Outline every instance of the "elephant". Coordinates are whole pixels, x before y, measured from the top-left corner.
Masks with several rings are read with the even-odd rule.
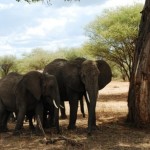
[[[98,90],[100,90],[104,88],[109,82],[111,82],[112,77],[112,73],[111,69],[109,65],[106,61],[102,60],[96,60],[96,63],[100,73],[98,77]],[[83,96],[80,100],[80,103],[81,111],[83,115],[83,118],[85,114],[84,113],[84,109]],[[96,116],[95,116],[93,122],[94,127],[96,124]],[[86,100],[87,103],[87,97],[85,94],[84,96]],[[88,103],[87,104],[88,106]],[[89,111],[89,108],[88,109]]]
[[[102,60],[97,60],[95,61],[100,73],[98,77],[98,90],[100,90],[104,88],[110,81],[111,83],[112,73],[111,69],[109,65],[106,61]],[[83,115],[84,118],[85,116],[84,108],[83,97],[80,99],[80,103],[81,111]],[[83,96],[84,96],[85,98],[87,103],[88,109],[89,111],[88,99],[86,94],[85,92]],[[94,117],[95,119],[93,121],[93,126],[96,126],[96,116]],[[67,114],[63,113],[66,111],[62,111],[62,116],[64,116]],[[77,58],[75,59],[79,59],[81,58]]]
[[[51,62],[47,65],[45,67],[43,72],[49,72],[53,75],[55,75],[58,82],[59,89],[60,93],[60,101],[61,105],[64,101],[69,101],[70,109],[70,115],[68,129],[73,129],[77,127],[75,125],[77,117],[78,100],[82,99],[83,95],[86,97],[86,102],[87,100],[89,114],[88,117],[88,134],[90,135],[94,126],[96,126],[96,118],[95,111],[96,103],[98,92],[99,89],[104,87],[105,85],[106,84],[110,82],[112,76],[110,67],[108,67],[109,69],[105,72],[109,72],[108,78],[107,81],[102,81],[99,85],[99,81],[105,77],[102,77],[104,71],[102,71],[102,76],[100,68],[102,63],[90,60],[86,60],[85,58],[75,58],[77,59],[66,61],[68,60],[61,59],[57,59]],[[99,68],[97,64],[101,64]]]
[[[37,71],[31,71],[23,75],[14,72],[10,73],[6,76],[0,81],[0,132],[4,132],[7,131],[7,123],[9,116],[10,112],[15,112],[17,115],[17,119],[15,128],[13,132],[14,135],[18,135],[20,133],[23,126],[23,121],[26,114],[30,114],[30,112],[34,112],[36,116],[40,118],[42,124],[43,122],[43,102],[46,100],[51,103],[51,101],[53,101],[55,108],[54,112],[55,116],[55,123],[57,130],[58,134],[60,130],[59,127],[59,113],[60,99],[58,85],[55,76],[48,74],[41,73]],[[39,124],[41,122],[38,122],[38,126]]]

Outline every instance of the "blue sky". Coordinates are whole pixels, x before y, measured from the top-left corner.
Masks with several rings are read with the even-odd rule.
[[[96,16],[100,15],[104,9],[112,8],[125,5],[130,5],[136,2],[140,2],[144,4],[145,0],[86,0],[74,1],[70,2],[66,2],[63,0],[51,0],[51,5],[47,5],[40,2],[39,3],[29,4],[23,1],[18,3],[14,0],[0,0],[0,56],[7,55],[11,55],[20,56],[25,53],[28,53],[32,51],[32,49],[38,48],[42,48],[50,51],[54,51],[60,48],[71,47],[80,47],[87,39],[85,34],[84,27],[93,20],[94,20]]]

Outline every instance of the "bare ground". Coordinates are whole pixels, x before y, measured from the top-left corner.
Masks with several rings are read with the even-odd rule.
[[[0,150],[6,149],[13,150],[31,150],[29,149],[36,150],[78,150],[76,149],[85,150],[146,150],[150,149],[150,129],[137,129],[129,127],[125,122],[126,117],[128,109],[127,106],[127,95],[129,83],[127,82],[121,82],[113,81],[102,90],[99,93],[99,97],[97,103],[96,109],[97,119],[97,123],[98,129],[94,130],[92,136],[87,136],[86,130],[87,126],[87,110],[85,105],[86,114],[86,118],[83,118],[79,107],[78,114],[77,125],[77,129],[73,131],[67,131],[68,120],[60,120],[60,123],[62,131],[62,135],[57,135],[55,129],[50,129],[46,130],[47,139],[53,138],[57,138],[60,136],[64,136],[70,139],[68,140],[60,140],[53,144],[47,144],[43,143],[43,136],[37,136],[31,133],[28,129],[28,124],[24,124],[24,131],[22,135],[18,137],[12,136],[12,132],[14,128],[14,124],[9,123],[10,132],[0,134]],[[67,114],[69,114],[69,108],[66,102],[67,110]]]

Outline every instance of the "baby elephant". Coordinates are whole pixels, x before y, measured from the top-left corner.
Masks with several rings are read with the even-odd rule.
[[[52,75],[46,74],[41,73],[37,71],[31,71],[24,75],[21,75],[17,73],[11,73],[7,75],[7,76],[0,80],[0,132],[6,132],[7,130],[7,123],[9,116],[11,112],[15,112],[17,115],[17,120],[14,132],[13,131],[14,135],[18,135],[21,131],[23,125],[23,121],[25,116],[28,112],[34,111],[37,117],[41,118],[40,119],[42,123],[43,121],[43,101],[46,99],[51,104],[50,100],[52,100],[55,106],[55,115],[54,113],[55,119],[55,125],[57,129],[57,132],[59,132],[59,110],[60,102],[59,91],[56,78]]]

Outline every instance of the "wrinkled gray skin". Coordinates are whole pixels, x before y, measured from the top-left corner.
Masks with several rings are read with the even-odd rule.
[[[44,101],[43,97],[47,97],[47,100],[54,99],[58,107],[60,103],[59,91],[56,78],[54,76],[46,74],[43,74],[39,72],[35,71],[31,71],[24,75],[21,75],[17,73],[11,73],[9,74],[0,81],[0,132],[4,132],[7,131],[7,123],[9,116],[10,112],[16,112],[17,116],[17,120],[14,132],[14,136],[15,135],[19,134],[22,128],[25,115],[29,112],[35,112],[36,116],[40,117],[41,122],[43,122],[43,101]],[[59,131],[59,109],[57,108],[55,110],[55,121],[57,129],[58,133]]]
[[[60,94],[61,102],[62,103],[67,100],[69,100],[70,108],[70,115],[68,129],[74,129],[77,117],[78,100],[82,99],[83,95],[85,95],[87,101],[89,113],[88,118],[88,134],[91,134],[92,128],[97,125],[96,124],[96,119],[95,111],[96,103],[98,92],[99,89],[104,87],[105,85],[111,81],[111,74],[109,75],[109,79],[106,80],[108,81],[102,81],[102,82],[99,86],[98,84],[101,79],[105,79],[101,75],[101,71],[99,71],[99,66],[98,68],[97,63],[101,66],[101,63],[93,61],[89,60],[85,60],[84,58],[78,58],[76,59],[71,61],[67,61],[62,59],[57,59],[50,63],[45,67],[44,72],[49,72],[54,75],[56,76],[58,82]],[[89,95],[90,103],[88,102],[86,94],[86,90],[88,94]],[[110,69],[108,72],[110,71],[111,73]]]

